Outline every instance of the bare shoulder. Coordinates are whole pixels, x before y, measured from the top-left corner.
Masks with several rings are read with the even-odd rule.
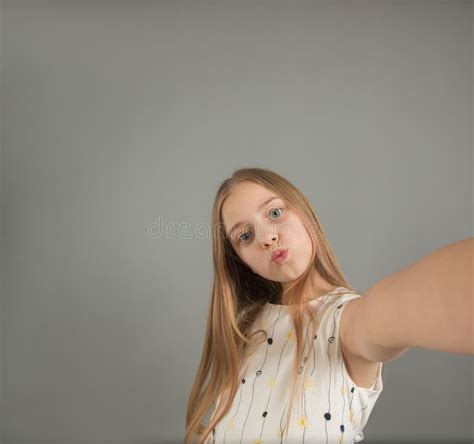
[[[371,387],[376,378],[381,363],[368,360],[361,355],[357,353],[355,345],[356,339],[355,320],[361,307],[362,297],[351,300],[347,302],[341,315],[339,331],[340,339],[341,351],[346,369],[353,381],[360,387],[368,388]]]

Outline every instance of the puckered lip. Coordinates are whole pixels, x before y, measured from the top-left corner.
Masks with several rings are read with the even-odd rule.
[[[286,248],[276,248],[276,249],[272,251],[271,258],[272,262],[273,261],[277,258],[283,253],[287,252],[289,250]]]

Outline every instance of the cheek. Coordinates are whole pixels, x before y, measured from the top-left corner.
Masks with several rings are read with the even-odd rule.
[[[304,226],[298,218],[295,216],[290,219],[287,222],[282,228],[282,232],[286,240],[296,244],[302,244],[310,241],[309,236]]]
[[[259,265],[259,262],[258,257],[257,259],[254,253],[253,255],[250,251],[246,251],[242,256],[245,263],[254,268]]]
[[[285,238],[284,242],[293,247],[297,252],[298,259],[305,263],[311,259],[312,251],[312,244],[310,236],[302,222],[298,219],[292,221],[291,229],[287,230],[284,237]]]
[[[235,250],[240,259],[247,265],[251,267],[255,268],[253,265],[256,261],[249,249],[241,250],[235,249],[237,250]]]
[[[266,269],[266,262],[264,259],[264,253],[260,251],[260,252],[254,250],[250,247],[251,248],[246,248],[246,250],[240,253],[240,257],[247,266],[256,270],[260,270],[262,271]]]

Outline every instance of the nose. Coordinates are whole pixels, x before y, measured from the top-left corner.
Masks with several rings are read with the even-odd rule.
[[[278,236],[272,228],[270,228],[264,227],[260,225],[257,230],[256,236],[257,236],[259,241],[262,246],[267,247],[272,245],[276,242],[278,241]]]

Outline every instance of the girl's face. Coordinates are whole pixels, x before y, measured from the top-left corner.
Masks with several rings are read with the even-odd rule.
[[[246,181],[239,184],[227,198],[222,207],[222,216],[226,234],[239,257],[259,275],[269,280],[284,283],[298,278],[305,270],[311,260],[312,248],[311,239],[299,217],[286,206],[284,201],[271,191],[258,184]],[[287,250],[287,257],[279,261],[272,261],[272,254],[278,249]]]

